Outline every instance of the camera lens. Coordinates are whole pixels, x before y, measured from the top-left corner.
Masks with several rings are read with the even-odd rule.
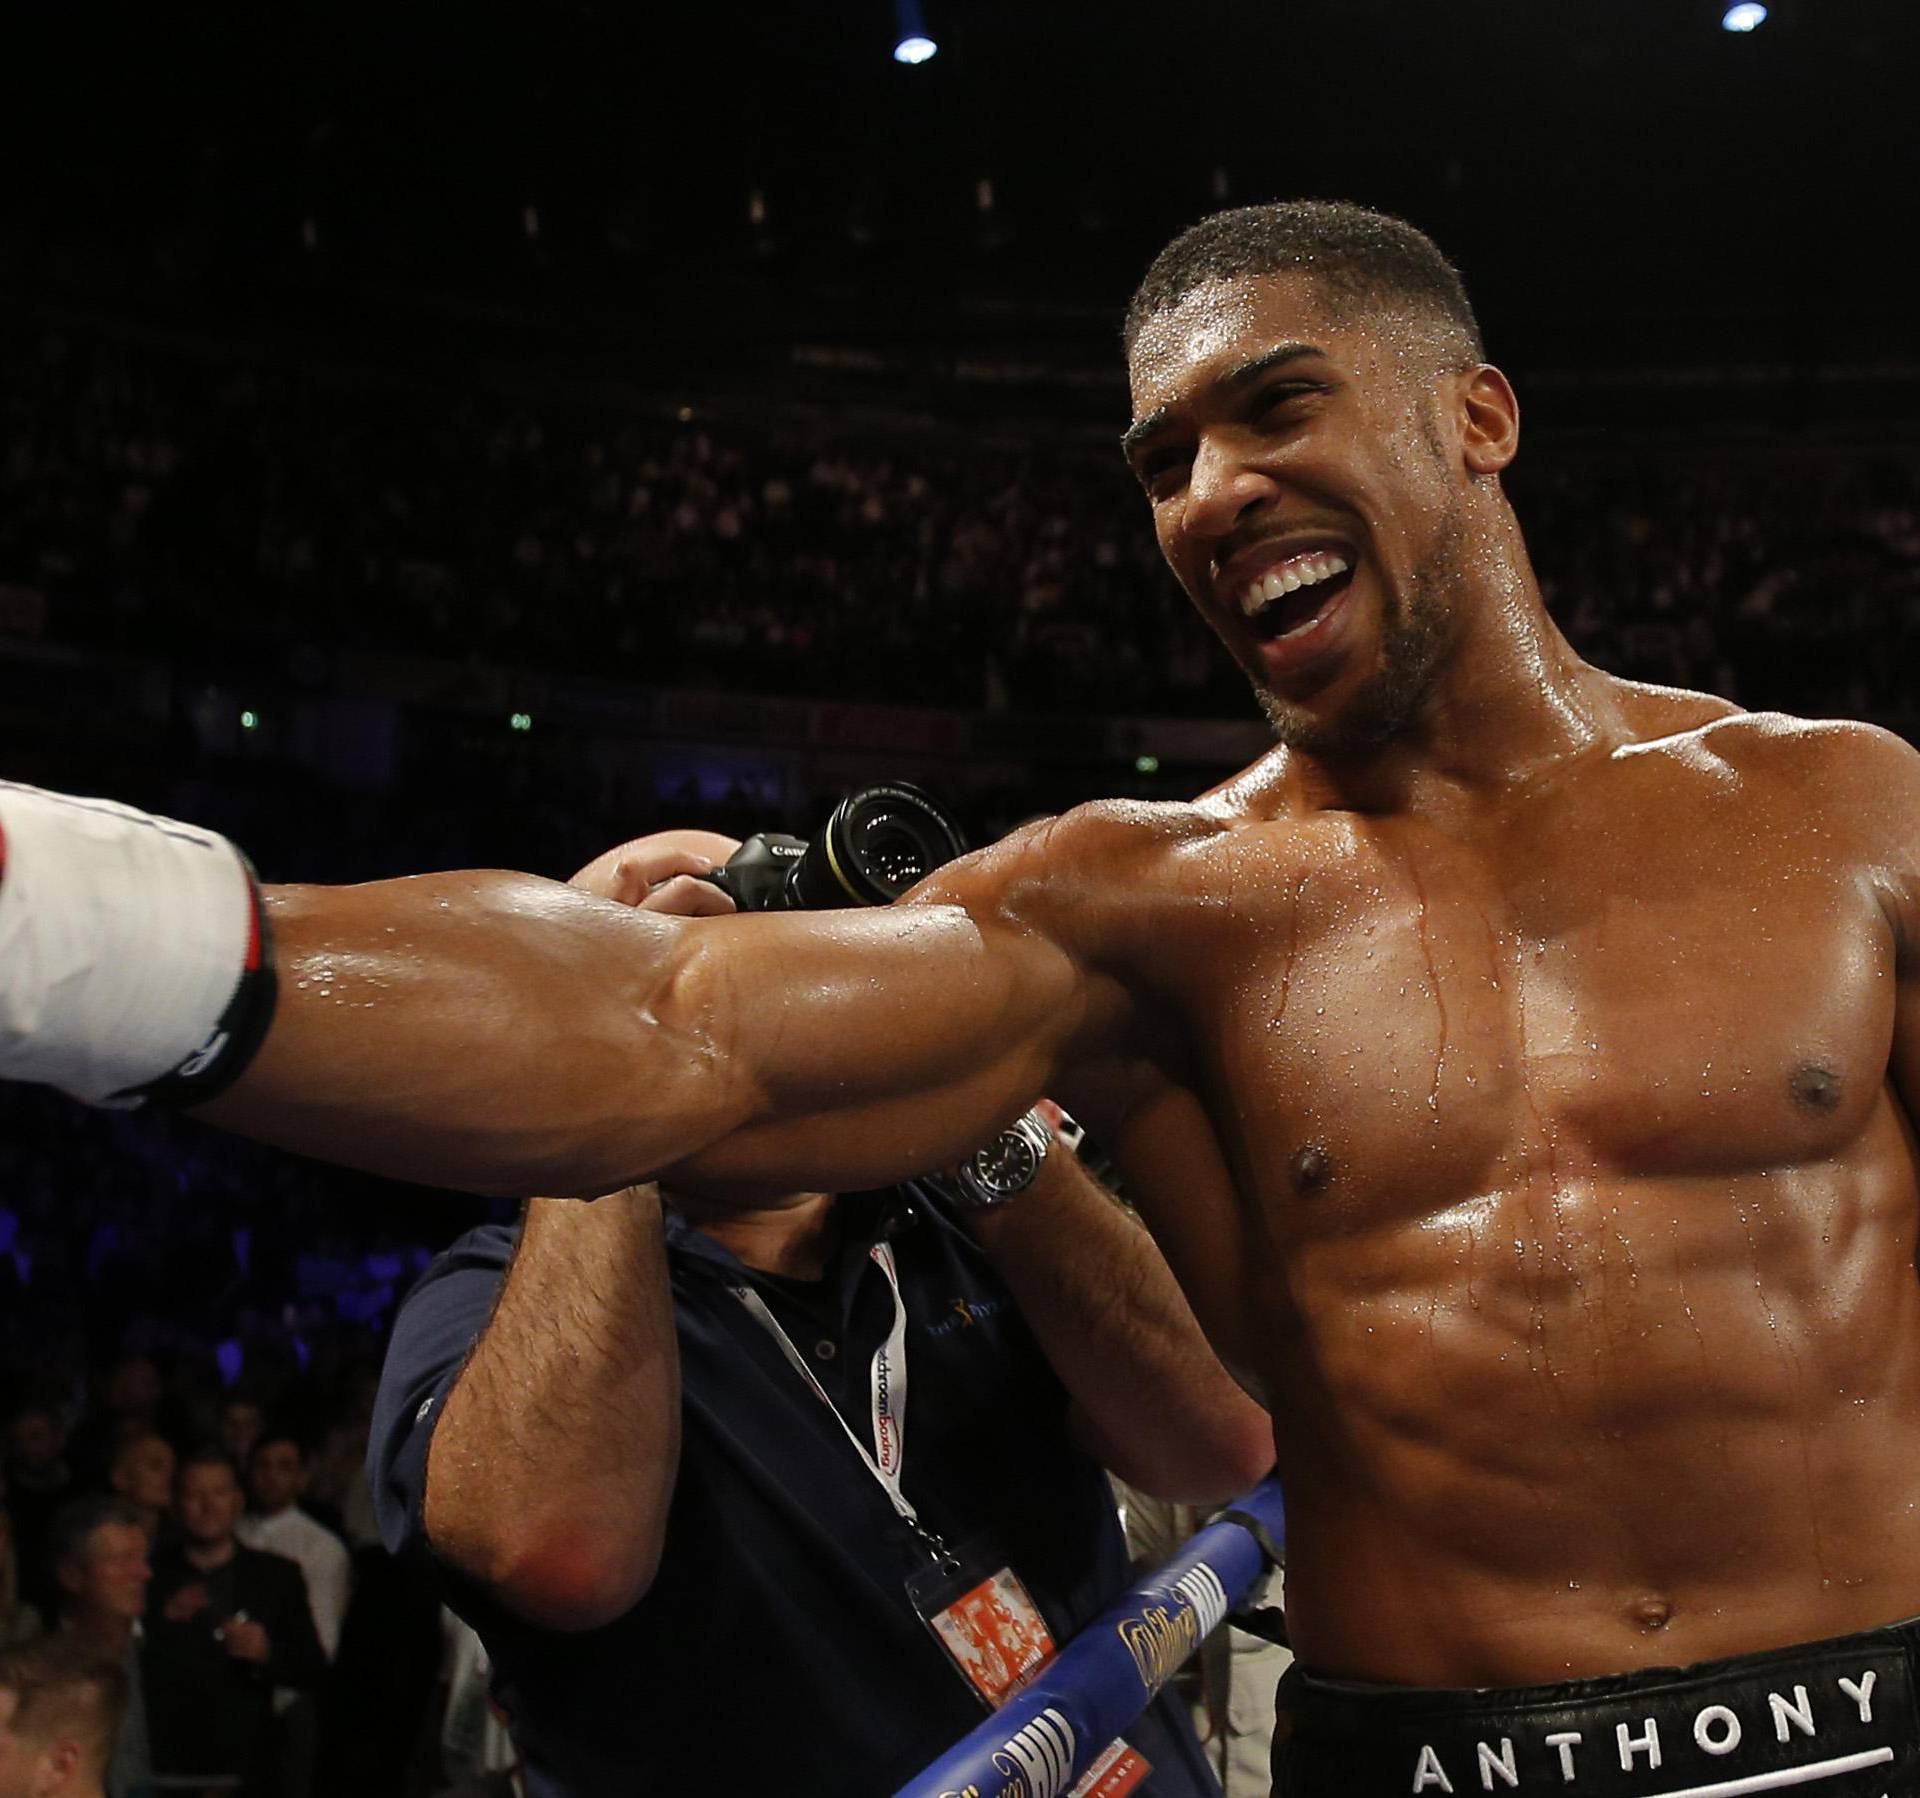
[[[890,784],[865,789],[843,799],[790,878],[791,902],[808,909],[887,904],[966,849],[957,826],[936,802],[910,785]]]

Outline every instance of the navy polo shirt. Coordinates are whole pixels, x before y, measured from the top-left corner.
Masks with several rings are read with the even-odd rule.
[[[681,1356],[684,1438],[661,1567],[645,1599],[610,1626],[576,1635],[546,1631],[512,1617],[467,1583],[448,1578],[448,1598],[482,1635],[494,1665],[494,1689],[526,1758],[531,1798],[643,1798],[656,1792],[820,1794],[820,1798],[884,1798],[980,1721],[985,1709],[908,1603],[904,1584],[928,1557],[834,1420],[730,1288],[746,1282],[757,1290],[850,1424],[871,1444],[870,1361],[894,1322],[893,1295],[867,1248],[882,1236],[892,1243],[908,1319],[904,1489],[926,1525],[956,1544],[986,1535],[1018,1574],[1062,1643],[1128,1584],[1127,1554],[1103,1470],[1067,1439],[1067,1395],[979,1247],[920,1190],[842,1197],[842,1245],[827,1279],[814,1285],[750,1271],[714,1240],[669,1214],[668,1254]],[[380,1385],[369,1468],[384,1539],[395,1552],[420,1552],[427,1447],[447,1393],[493,1308],[518,1232],[495,1225],[470,1232],[433,1263],[401,1307]],[[1127,1735],[1155,1769],[1140,1791],[1155,1798],[1212,1798],[1219,1793],[1181,1708],[1164,1695]]]

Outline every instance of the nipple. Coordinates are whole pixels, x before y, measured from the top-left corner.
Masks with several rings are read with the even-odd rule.
[[[1316,1191],[1324,1187],[1330,1179],[1332,1171],[1332,1159],[1323,1148],[1315,1144],[1307,1144],[1297,1151],[1292,1158],[1290,1165],[1293,1180],[1297,1190],[1303,1193]]]
[[[1816,1063],[1806,1063],[1795,1069],[1790,1078],[1790,1090],[1795,1101],[1808,1110],[1823,1113],[1832,1112],[1840,1104],[1842,1083],[1839,1074],[1832,1068]]]

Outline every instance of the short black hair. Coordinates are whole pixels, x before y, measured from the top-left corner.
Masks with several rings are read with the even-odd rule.
[[[175,1471],[176,1485],[192,1467],[216,1465],[224,1467],[238,1485],[244,1485],[241,1470],[235,1457],[217,1442],[203,1441],[197,1443],[178,1459]]]
[[[1206,283],[1299,272],[1312,276],[1330,310],[1342,318],[1361,311],[1397,309],[1425,314],[1446,331],[1446,352],[1463,367],[1485,359],[1480,329],[1460,274],[1428,236],[1403,219],[1353,203],[1303,200],[1235,208],[1206,216],[1170,242],[1154,260],[1128,305],[1123,336],[1129,353],[1143,324]]]
[[[249,1471],[265,1449],[275,1444],[284,1443],[293,1446],[303,1468],[310,1463],[311,1455],[307,1442],[299,1431],[284,1422],[273,1422],[265,1426],[248,1451],[247,1462]]]
[[[55,1514],[49,1528],[47,1551],[49,1562],[56,1567],[75,1564],[84,1558],[88,1541],[97,1529],[109,1524],[146,1530],[146,1517],[142,1510],[130,1500],[116,1493],[93,1493],[68,1501]]]

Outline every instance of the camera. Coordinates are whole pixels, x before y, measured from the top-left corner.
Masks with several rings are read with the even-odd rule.
[[[965,853],[966,843],[954,819],[929,795],[906,783],[885,783],[861,789],[845,796],[812,840],[771,832],[752,836],[723,866],[704,877],[727,893],[742,911],[831,909],[889,904],[937,868]]]

